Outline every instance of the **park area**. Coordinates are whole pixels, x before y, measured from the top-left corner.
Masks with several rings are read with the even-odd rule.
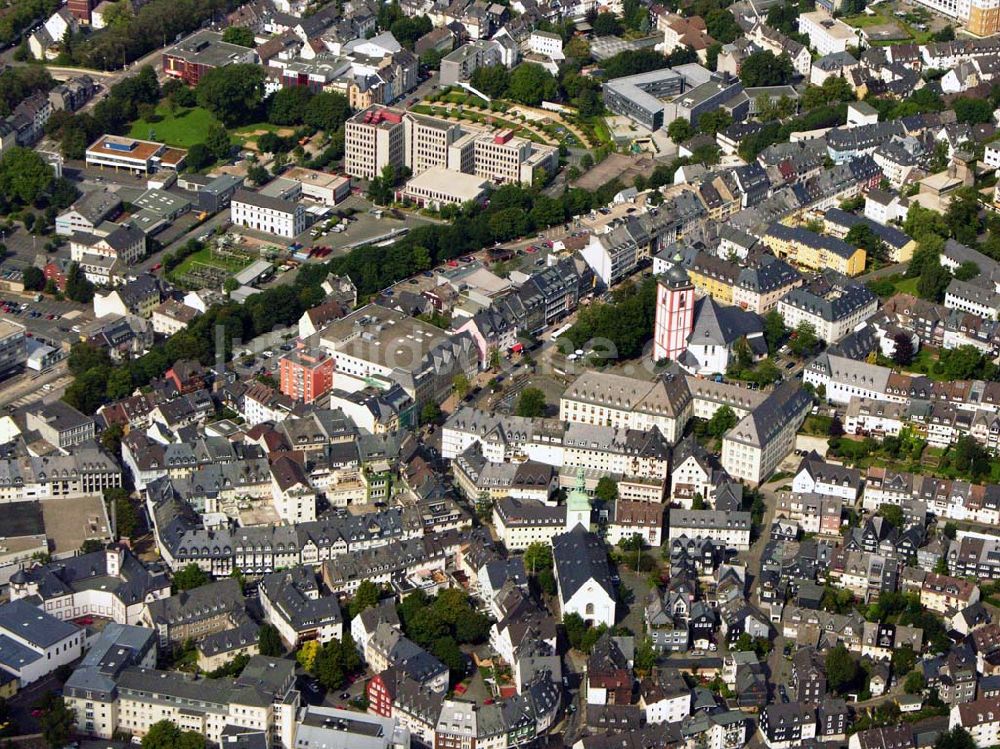
[[[218,123],[217,118],[204,107],[178,108],[172,112],[169,106],[161,104],[156,107],[155,116],[151,119],[138,119],[133,122],[129,135],[134,138],[158,141],[174,147],[189,148],[197,143],[203,143],[210,127]],[[294,130],[264,122],[246,125],[231,131],[233,141],[243,147],[263,133],[272,132],[282,136],[291,134]]]

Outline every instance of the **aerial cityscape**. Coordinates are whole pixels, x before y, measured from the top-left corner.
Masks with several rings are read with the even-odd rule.
[[[1000,0],[7,0],[0,9],[0,747],[23,749],[994,749],[1000,745]]]

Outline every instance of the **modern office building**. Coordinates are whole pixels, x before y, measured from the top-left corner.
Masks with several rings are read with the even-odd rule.
[[[668,124],[664,119],[665,99],[674,97],[684,90],[684,77],[668,67],[660,70],[610,80],[603,84],[604,104],[614,113],[626,116],[650,130],[657,130]]]
[[[345,158],[344,165],[346,173],[351,176],[366,179],[372,179],[380,175],[386,166],[398,168],[405,164],[405,130],[402,111],[382,107],[373,107],[358,113],[349,119],[345,125]]]
[[[384,107],[373,107],[352,117],[345,126],[345,171],[353,176],[369,179],[379,175],[387,165],[409,168],[417,182],[407,186],[410,198],[425,203],[441,205],[474,198],[479,184],[456,176],[456,185],[446,190],[439,189],[440,177],[450,176],[434,172],[432,177],[422,182],[418,179],[426,172],[437,169],[474,176],[493,184],[518,183],[533,184],[543,171],[550,176],[558,169],[558,148],[536,144],[507,130],[495,131],[464,126],[436,118]]]
[[[103,135],[86,149],[85,157],[87,166],[111,167],[116,170],[123,169],[140,174],[154,173],[162,169],[180,171],[184,164],[187,154],[187,150],[168,147],[162,143],[137,139],[126,136]]]

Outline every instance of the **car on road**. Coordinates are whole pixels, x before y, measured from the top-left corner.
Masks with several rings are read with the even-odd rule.
[[[345,700],[346,700],[350,699],[350,695],[351,696],[349,692],[344,692],[340,694],[340,699]]]
[[[162,263],[156,263],[156,264],[152,266],[151,271],[154,272],[160,270],[162,267]]]

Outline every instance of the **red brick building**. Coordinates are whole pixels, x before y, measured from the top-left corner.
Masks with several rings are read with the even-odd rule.
[[[202,75],[210,70],[232,64],[256,64],[260,62],[257,53],[252,49],[222,41],[222,34],[208,30],[201,30],[179,43],[165,50],[162,57],[163,70],[166,75],[180,79],[192,86],[197,85]]]
[[[333,385],[334,365],[333,358],[327,353],[318,349],[309,349],[301,347],[281,358],[279,362],[280,388],[282,393],[294,399],[309,403],[332,389]]]

